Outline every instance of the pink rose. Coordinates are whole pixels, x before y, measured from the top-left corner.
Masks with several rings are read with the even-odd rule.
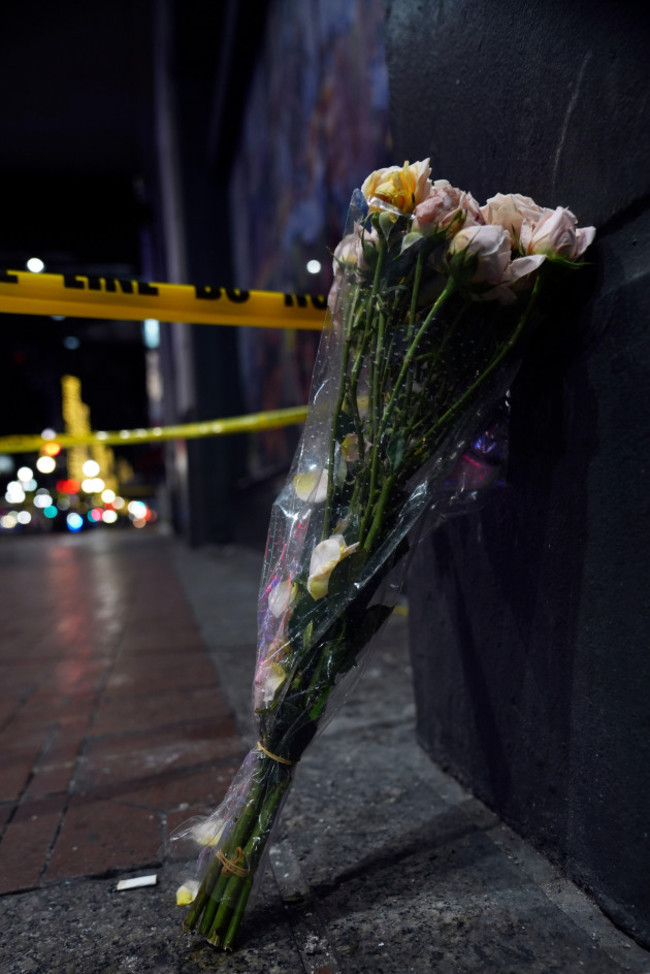
[[[464,264],[470,258],[475,258],[471,265],[474,269],[469,281],[473,283],[498,284],[511,258],[511,247],[508,233],[500,226],[483,225],[485,226],[472,226],[461,229],[452,240],[448,250],[448,255],[460,257]]]
[[[335,249],[332,267],[335,276],[341,269],[341,265],[356,265],[357,261],[357,250],[356,252],[357,236],[356,232],[344,236]]]
[[[577,219],[571,211],[562,207],[558,207],[554,210],[548,210],[544,216],[536,225],[524,223],[521,232],[521,244],[527,254],[540,254],[565,257],[570,260],[579,258],[593,241],[596,231],[595,227],[577,228]]]
[[[497,300],[503,303],[511,303],[516,300],[516,294],[511,288],[516,283],[534,272],[545,259],[545,255],[536,255],[512,260],[512,254],[509,233],[500,225],[469,226],[460,230],[452,240],[448,250],[452,271],[466,283],[484,285],[480,297],[485,300]],[[470,269],[471,277],[467,278]]]
[[[333,279],[328,296],[327,303],[330,313],[334,316],[336,311],[342,283],[344,268],[354,268],[357,264],[357,233],[352,233],[345,236],[339,243],[335,249],[332,265],[333,273]]]
[[[552,211],[537,204],[529,197],[518,194],[504,194],[498,193],[487,201],[481,209],[482,216],[487,224],[501,226],[508,231],[513,249],[517,249],[521,236],[523,223],[535,226],[543,218],[552,212]]]
[[[457,230],[464,226],[484,223],[478,203],[471,194],[454,187],[446,180],[441,179],[434,181],[430,195],[415,207],[413,230],[423,232],[429,229],[444,229],[452,225]]]

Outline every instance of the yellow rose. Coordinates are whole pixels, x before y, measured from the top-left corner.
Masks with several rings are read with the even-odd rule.
[[[382,201],[404,213],[409,213],[428,196],[431,190],[429,158],[412,164],[405,162],[402,167],[394,166],[374,171],[367,177],[362,186],[362,191],[372,210],[378,210],[382,207],[372,203],[373,199]]]

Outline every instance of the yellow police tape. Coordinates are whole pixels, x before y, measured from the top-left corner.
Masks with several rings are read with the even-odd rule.
[[[327,303],[324,297],[260,291],[245,291],[233,288],[156,283],[102,276],[86,276],[78,274],[38,274],[27,272],[0,270],[0,312],[36,315],[135,320],[151,318],[161,321],[299,329],[322,330]]]
[[[55,434],[55,440],[62,448],[99,443],[107,445],[131,445],[175,439],[190,439],[208,436],[223,435],[252,432],[302,423],[307,418],[308,406],[296,407],[222,419],[160,427],[105,432],[98,431],[78,436],[63,433]],[[37,435],[12,435],[0,437],[0,453],[39,452],[48,441]]]

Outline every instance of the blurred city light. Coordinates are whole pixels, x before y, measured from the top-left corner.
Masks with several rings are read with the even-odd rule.
[[[55,438],[56,432],[50,428],[46,428],[41,431],[41,438],[45,440],[51,440]]]
[[[32,519],[31,513],[27,511],[20,511],[17,515],[17,520],[21,525],[25,525],[30,523]]]
[[[79,493],[81,486],[79,481],[73,478],[58,481],[56,486],[59,493],[74,494]]]
[[[77,512],[72,512],[67,515],[66,522],[68,529],[72,532],[76,532],[82,529],[83,523],[83,519]]]
[[[134,500],[134,501],[129,502],[128,507],[129,514],[136,520],[145,519],[147,511],[147,506],[141,501]]]
[[[82,466],[82,470],[84,474],[87,478],[95,478],[99,474],[100,468],[99,464],[95,460],[89,459],[84,462]]]
[[[111,504],[115,501],[116,495],[114,491],[108,488],[102,492],[101,496],[104,503]]]
[[[102,516],[102,521],[109,524],[117,522],[118,517],[117,513],[113,510],[108,509],[103,511]]]
[[[55,518],[58,513],[57,507],[53,505],[49,505],[43,509],[43,513],[46,518],[51,519]]]
[[[36,257],[32,257],[27,260],[25,265],[28,271],[35,273],[42,273],[45,269],[45,264],[40,258]]]
[[[56,467],[56,462],[54,458],[50,456],[40,456],[36,462],[36,466],[39,471],[44,474],[48,474],[54,471]]]
[[[41,493],[37,493],[34,498],[34,506],[41,509],[45,509],[53,504],[53,500],[50,494],[46,492]]]
[[[318,274],[321,269],[321,262],[315,259],[313,259],[308,261],[306,267],[307,271],[311,274]]]
[[[19,468],[17,472],[17,476],[19,481],[28,482],[33,478],[33,471],[28,467],[24,466]]]
[[[25,493],[22,484],[18,481],[12,481],[8,483],[5,495],[5,499],[8,504],[19,504],[24,502],[25,498]]]
[[[85,493],[92,494],[100,493],[104,490],[105,486],[104,480],[98,477],[93,478],[87,478],[81,482],[81,488]]]
[[[145,319],[143,323],[143,337],[144,343],[147,348],[154,349],[158,348],[160,344],[160,325],[158,320],[154,319]]]
[[[61,451],[61,447],[59,443],[55,441],[51,441],[44,444],[42,448],[42,453],[47,456],[54,457],[58,455]]]

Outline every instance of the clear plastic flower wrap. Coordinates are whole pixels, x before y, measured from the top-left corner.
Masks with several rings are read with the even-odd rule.
[[[579,230],[570,210],[548,210],[517,194],[496,196],[481,208],[471,195],[442,180],[431,183],[428,161],[373,172],[352,200],[346,233],[336,250],[328,314],[314,372],[309,415],[288,479],[272,511],[258,605],[258,647],[253,696],[259,742],[246,758],[221,805],[209,818],[188,823],[171,836],[179,854],[195,857],[198,874],[184,885],[181,900],[192,902],[184,924],[189,931],[198,928],[215,945],[231,949],[297,762],[349,682],[348,675],[392,610],[405,557],[425,512],[435,510],[441,518],[460,511],[498,477],[506,441],[505,395],[543,310],[540,293],[562,265],[571,265],[593,239],[593,228]]]

